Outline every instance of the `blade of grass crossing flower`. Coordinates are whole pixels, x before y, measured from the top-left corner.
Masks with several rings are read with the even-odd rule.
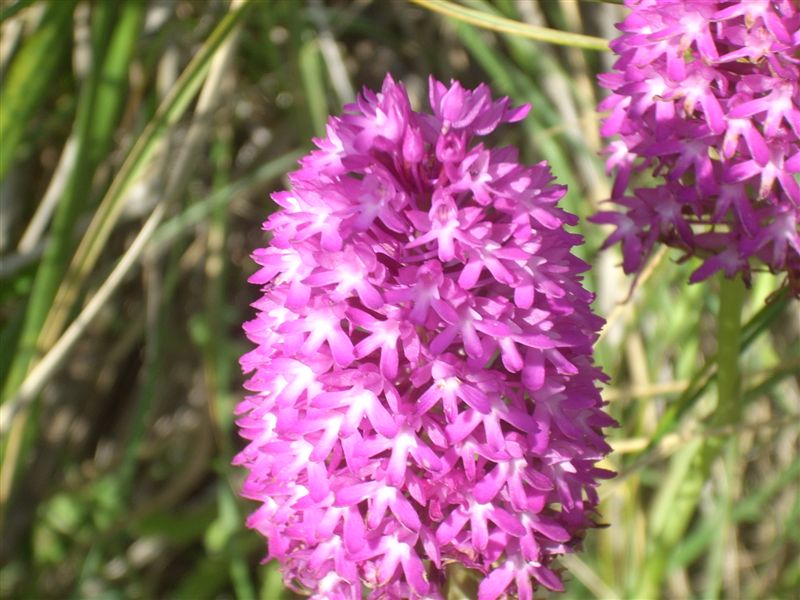
[[[511,65],[492,48],[473,26],[457,22],[455,29],[467,48],[491,78],[501,92],[507,94],[519,102],[532,102],[537,106],[550,104],[543,95],[527,78],[523,73]],[[532,146],[538,150],[538,159],[544,158],[549,162],[555,176],[569,188],[563,202],[569,211],[573,209],[579,198],[575,192],[578,186],[565,153],[552,134],[548,133],[539,119],[537,111],[533,111],[524,121],[524,127]],[[578,254],[582,251],[582,246],[575,249]]]
[[[60,65],[64,62],[72,24],[72,15],[76,0],[64,0],[50,3],[45,7],[45,13],[37,30],[25,41],[14,59],[4,80],[0,97],[0,181],[4,178],[17,154],[18,147],[30,120],[37,112],[48,91]],[[15,7],[23,8],[24,2],[4,8],[8,11]]]
[[[457,23],[455,29],[469,50],[502,90],[518,101],[531,103],[537,108],[524,120],[531,146],[540,150],[534,160],[546,159],[550,164],[556,177],[567,186],[568,191],[563,204],[569,211],[579,215],[586,214],[587,204],[581,191],[585,188],[576,176],[576,170],[568,154],[579,155],[586,154],[585,142],[566,133],[571,129],[562,127],[563,118],[543,89],[541,73],[546,72],[548,77],[555,77],[567,90],[571,84],[558,63],[549,59],[546,52],[531,41],[509,34],[502,36],[508,46],[510,53],[517,65],[512,64],[495,46],[489,43],[476,29],[465,23]],[[470,4],[489,14],[497,14],[497,7],[481,0],[471,0]],[[575,253],[583,259],[588,258],[588,250],[584,244],[576,248]],[[594,156],[578,156],[577,162],[584,163],[588,161],[600,164]]]
[[[553,48],[512,34],[504,34],[503,38],[507,45],[511,56],[520,68],[526,89],[535,88],[537,97],[533,102],[537,116],[547,128],[557,128],[568,144],[575,166],[571,171],[579,171],[590,184],[602,176],[603,168],[599,155],[599,147],[592,148],[587,143],[586,137],[580,134],[581,125],[576,104],[581,95],[575,91],[575,75],[567,73]],[[512,2],[501,2],[494,5],[484,0],[466,0],[470,6],[485,13],[501,17],[503,13],[514,18],[519,18],[518,6]],[[592,207],[582,198],[574,207],[582,217]],[[594,105],[587,106],[588,114],[594,114]]]
[[[548,59],[541,53],[541,46],[531,40],[508,34],[502,34],[502,38],[507,45],[509,50],[508,57],[496,47],[487,44],[488,51],[493,54],[497,62],[506,63],[503,67],[516,83],[529,97],[519,99],[532,102],[536,108],[536,118],[540,120],[543,126],[548,128],[558,126],[560,117],[552,102],[545,92],[537,84],[540,73],[547,67],[542,66],[542,61]],[[496,6],[482,0],[472,0],[470,4],[484,12],[501,16]],[[549,61],[548,67],[560,68]],[[509,56],[516,65],[509,61]]]
[[[608,41],[601,38],[540,27],[533,26],[465,7],[445,0],[410,0],[429,10],[453,19],[491,30],[515,35],[553,44],[577,47],[598,51],[608,51]]]

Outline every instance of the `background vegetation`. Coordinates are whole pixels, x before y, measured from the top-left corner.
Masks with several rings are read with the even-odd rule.
[[[2,379],[0,503],[0,595],[4,598],[289,598],[274,567],[260,565],[266,544],[242,525],[253,505],[236,497],[243,473],[229,466],[238,446],[231,413],[242,391],[237,359],[248,347],[239,329],[258,290],[246,284],[251,250],[266,243],[259,225],[273,208],[268,196],[324,127],[326,115],[338,112],[362,85],[377,87],[388,70],[406,82],[417,105],[423,105],[427,74],[472,85],[487,80],[497,92],[534,105],[531,117],[502,139],[519,145],[526,161],[548,160],[560,182],[569,186],[566,208],[585,218],[609,193],[594,110],[600,95],[594,76],[612,65],[610,52],[538,43],[523,36],[533,24],[610,39],[624,9],[613,4],[568,0],[464,0],[461,5],[481,12],[477,27],[400,0],[207,0],[2,0],[0,51],[0,375]],[[797,303],[780,296],[765,304],[781,284],[774,276],[759,275],[745,298],[743,343],[739,361],[743,392],[734,426],[714,425],[717,283],[686,286],[692,264],[678,264],[674,254],[660,253],[636,285],[620,273],[616,251],[597,254],[604,231],[582,221],[586,243],[579,251],[594,267],[586,283],[597,292],[596,310],[610,321],[598,346],[598,359],[612,379],[604,394],[621,427],[608,432],[616,451],[606,462],[621,475],[602,486],[602,519],[611,527],[589,533],[584,553],[566,558],[568,598],[796,598],[800,587],[800,342]],[[488,31],[499,15],[519,23],[511,34]]]

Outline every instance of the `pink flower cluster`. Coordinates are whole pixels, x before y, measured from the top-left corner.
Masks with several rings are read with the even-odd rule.
[[[512,108],[506,98],[494,102],[484,84],[472,90],[430,79],[431,114],[413,111],[404,87],[387,77],[379,94],[366,90],[343,116],[329,120],[326,136],[290,176],[291,190],[273,195],[280,208],[265,224],[272,243],[253,255],[260,268],[250,280],[263,287],[257,317],[244,328],[257,347],[241,359],[250,393],[238,408],[240,433],[250,441],[235,461],[250,470],[242,494],[262,504],[247,523],[268,538],[270,556],[281,560],[287,585],[321,599],[361,599],[363,585],[373,598],[441,598],[446,564],[457,562],[482,573],[480,600],[491,600],[509,593],[527,600],[537,584],[562,590],[561,578],[549,567],[554,556],[575,550],[587,528],[593,527],[597,479],[611,475],[594,464],[609,452],[601,428],[611,425],[595,384],[604,376],[592,363],[592,346],[602,322],[588,307],[593,297],[579,283],[587,265],[569,252],[581,239],[563,228],[577,219],[556,206],[564,188],[553,185],[547,165],[519,165],[515,147],[489,149],[474,139],[491,133],[499,124],[522,120],[529,107]]]
[[[619,55],[614,72],[600,76],[601,84],[613,92],[599,107],[610,112],[603,124],[602,134],[618,138],[609,144],[607,166],[617,174],[612,198],[620,210],[599,213],[592,220],[617,226],[605,245],[622,242],[625,272],[636,272],[656,242],[664,242],[704,261],[691,277],[692,282],[701,280],[722,269],[728,278],[740,273],[748,281],[751,271],[761,265],[776,273],[786,273],[794,292],[800,292],[800,45],[800,7],[795,0],[625,0],[631,12],[619,27],[623,33],[610,46]],[[657,184],[624,195],[631,177],[641,171],[653,177]]]

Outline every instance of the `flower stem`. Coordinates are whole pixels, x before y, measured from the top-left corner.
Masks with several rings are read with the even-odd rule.
[[[721,435],[710,435],[704,439],[689,444],[674,456],[665,480],[653,504],[649,526],[649,542],[647,556],[635,596],[643,598],[659,598],[670,556],[688,528],[714,461],[720,454],[726,438]],[[741,312],[745,294],[744,284],[740,278],[729,279],[721,277],[718,320],[717,383],[717,406],[711,421],[713,427],[718,428],[735,423],[741,411],[740,392],[739,354],[742,341]]]
[[[731,279],[721,277],[718,329],[717,378],[717,405],[714,417],[714,424],[719,426],[728,425],[736,421],[741,411],[740,394],[739,352],[742,341],[741,312],[745,294],[744,284],[739,277]]]

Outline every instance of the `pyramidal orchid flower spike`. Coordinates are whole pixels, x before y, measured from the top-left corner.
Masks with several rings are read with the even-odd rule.
[[[502,124],[521,121],[529,107],[512,108],[507,98],[493,101],[485,84],[471,90],[430,79],[430,113],[413,111],[404,87],[387,77],[379,94],[366,90],[343,116],[330,119],[326,136],[290,176],[291,190],[273,195],[280,208],[265,224],[272,244],[253,253],[260,268],[251,279],[264,293],[254,305],[259,315],[244,327],[256,348],[241,358],[250,394],[238,407],[240,433],[250,442],[234,461],[250,470],[242,494],[261,503],[247,524],[268,538],[269,557],[281,561],[286,584],[319,599],[385,598],[441,598],[445,567],[456,562],[481,572],[480,600],[511,596],[530,598],[536,585],[562,590],[560,576],[550,567],[554,556],[574,551],[595,518],[597,479],[612,475],[594,465],[610,451],[601,429],[614,423],[604,412],[596,383],[605,377],[592,363],[592,346],[603,321],[589,311],[592,297],[579,283],[588,266],[569,252],[581,239],[563,228],[577,219],[556,206],[565,188],[554,185],[547,165],[522,166],[513,147],[491,149],[476,141]]]
[[[637,272],[656,242],[666,243],[702,260],[690,281],[700,281],[721,270],[729,277],[739,274],[748,282],[752,270],[759,268],[786,274],[794,294],[800,293],[800,5],[796,0],[625,0],[631,13],[618,27],[623,32],[610,46],[619,57],[613,72],[600,76],[600,83],[612,92],[599,108],[609,112],[601,131],[609,138],[607,166],[616,176],[612,198],[619,209],[598,213],[592,220],[616,226],[606,245],[621,242],[626,272]],[[655,178],[657,185],[625,193],[632,176],[644,172]]]

